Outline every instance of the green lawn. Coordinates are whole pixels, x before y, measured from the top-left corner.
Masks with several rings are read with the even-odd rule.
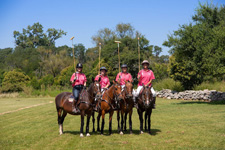
[[[54,102],[52,103],[48,103],[49,101],[54,101],[54,98],[17,98],[9,99],[0,99],[0,113],[5,112],[37,104],[44,103],[48,104],[22,110],[8,114],[0,115],[0,149],[52,149],[52,150],[59,149],[136,149],[213,149],[225,149],[225,104],[211,104],[203,102],[192,101],[172,100],[157,99],[157,109],[152,112],[152,131],[154,135],[149,135],[146,133],[139,135],[139,121],[136,109],[134,109],[133,120],[133,126],[134,134],[130,135],[128,134],[120,135],[116,132],[117,128],[116,113],[114,113],[113,122],[113,135],[107,136],[108,122],[106,123],[105,130],[105,135],[102,136],[98,133],[91,133],[91,137],[79,138],[80,121],[80,117],[68,115],[65,120],[64,125],[64,134],[60,136],[58,132],[57,116]]]

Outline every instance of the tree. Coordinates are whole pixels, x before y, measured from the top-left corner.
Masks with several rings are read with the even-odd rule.
[[[74,51],[76,58],[77,60],[78,58],[78,62],[83,63],[86,61],[85,54],[85,48],[83,44],[78,44],[74,46],[74,50],[75,52]]]
[[[126,37],[127,36],[131,38],[133,37],[134,33],[134,29],[131,25],[130,23],[124,24],[126,23],[119,23],[121,24],[117,24],[116,29],[116,33],[119,39],[120,38],[121,39]]]
[[[158,46],[154,46],[154,51],[152,52],[154,52],[156,57],[158,57],[161,52],[162,52],[162,48]]]
[[[25,75],[24,73],[19,70],[14,70],[4,73],[4,78],[2,84],[2,92],[17,92],[22,91],[24,86],[25,86],[29,83],[30,79],[29,76]]]
[[[14,31],[13,33],[15,40],[15,42],[17,46],[21,46],[23,48],[30,47],[35,48],[39,46],[55,46],[55,40],[62,37],[63,35],[67,35],[65,34],[67,33],[60,29],[61,30],[58,30],[53,28],[49,28],[46,33],[44,33],[43,28],[43,26],[42,26],[39,22],[35,23],[31,26],[29,25],[25,30],[24,27],[21,34],[19,31]]]
[[[103,28],[105,29],[100,29],[97,33],[97,34],[92,37],[93,42],[97,45],[95,46],[98,46],[100,42],[102,45],[103,46],[104,46],[106,42],[116,38],[115,32],[108,28]]]
[[[176,31],[172,35],[168,36],[168,40],[164,42],[164,45],[171,48],[170,52],[173,56],[170,58],[169,71],[171,77],[176,80],[181,81],[185,89],[191,89],[195,84],[199,84],[205,81],[213,80],[215,77],[218,81],[222,79],[225,73],[225,40],[225,5],[219,8],[212,5],[207,4],[203,5],[200,4],[200,8],[197,9],[197,13],[192,17],[194,22],[187,25],[183,25]]]

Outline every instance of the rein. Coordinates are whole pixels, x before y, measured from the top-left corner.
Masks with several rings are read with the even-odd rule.
[[[101,101],[103,101],[107,103],[107,105],[108,103],[111,108],[112,110],[112,104],[106,100],[105,99],[101,99]],[[115,95],[115,89],[113,92],[113,96],[117,98],[114,98],[116,99],[122,94],[120,93],[117,95]],[[107,92],[106,90],[104,94],[106,94],[108,98],[110,98],[110,100],[113,100],[113,98],[111,98],[107,93]],[[114,88],[114,85],[113,86]]]

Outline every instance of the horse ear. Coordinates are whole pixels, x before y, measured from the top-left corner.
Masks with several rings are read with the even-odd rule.
[[[94,77],[92,77],[92,82],[94,82]]]
[[[133,83],[133,79],[132,78],[130,82]]]
[[[101,77],[99,77],[98,81],[100,82],[101,81]]]
[[[116,83],[113,79],[113,84],[117,84]]]

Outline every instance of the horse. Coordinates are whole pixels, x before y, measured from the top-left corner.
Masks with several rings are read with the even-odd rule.
[[[112,133],[112,119],[114,111],[114,107],[115,101],[116,99],[121,100],[123,99],[121,92],[121,88],[120,83],[113,81],[113,85],[107,90],[103,93],[100,105],[101,110],[99,111],[98,120],[98,129],[97,129],[99,132],[99,122],[101,115],[102,117],[101,134],[102,135],[103,135],[105,120],[105,114],[108,113],[109,113],[109,135],[113,134]]]
[[[151,115],[154,101],[153,103],[153,96],[151,91],[151,87],[147,86],[144,86],[143,84],[143,88],[138,97],[138,107],[137,111],[139,116],[140,124],[140,134],[144,133],[143,132],[143,112],[145,112],[145,129],[147,132],[147,120],[148,122],[148,133],[151,134],[150,127],[151,129]]]
[[[93,127],[93,132],[95,132],[94,123],[95,122],[94,115],[93,110],[92,112],[94,100],[93,95],[98,93],[98,89],[95,87],[99,87],[99,81],[95,81],[89,86],[88,90],[83,89],[80,94],[79,97],[79,101],[78,99],[77,105],[80,110],[80,113],[75,113],[73,112],[72,103],[74,103],[73,98],[71,101],[71,97],[72,93],[68,92],[65,92],[61,93],[55,97],[56,111],[57,109],[58,119],[59,131],[60,135],[63,134],[63,123],[65,118],[67,114],[68,113],[72,115],[81,115],[81,120],[80,137],[84,137],[83,136],[84,116],[87,115],[86,134],[86,136],[90,136],[89,129],[90,116],[92,115]]]
[[[127,131],[126,128],[127,115],[129,112],[129,130],[131,135],[132,133],[132,116],[134,103],[133,98],[132,92],[133,90],[132,80],[131,82],[127,81],[125,81],[125,86],[123,92],[122,90],[122,94],[124,101],[120,101],[120,110],[117,111],[118,130],[118,133],[119,131],[122,136],[123,132],[123,125],[125,122],[124,131]],[[120,126],[120,111],[121,113],[121,129]],[[125,119],[124,116],[124,112],[125,114]]]

